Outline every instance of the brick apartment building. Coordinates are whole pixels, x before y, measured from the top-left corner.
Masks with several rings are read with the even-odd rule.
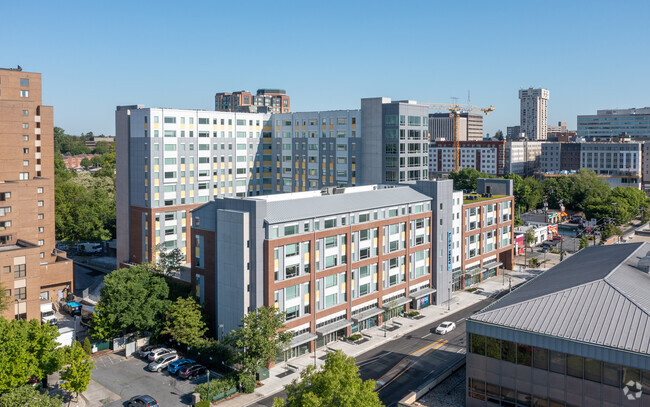
[[[55,249],[53,114],[52,106],[42,106],[41,83],[41,74],[26,72],[19,69],[0,69],[0,283],[13,304],[2,314],[5,318],[40,319],[40,301],[57,301],[73,290],[73,262],[65,257],[65,253]]]

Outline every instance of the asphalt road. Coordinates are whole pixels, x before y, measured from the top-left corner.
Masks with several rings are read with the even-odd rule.
[[[360,355],[356,358],[362,380],[372,379],[378,382],[376,389],[379,393],[380,398],[387,407],[396,406],[397,402],[410,392],[416,390],[421,384],[442,371],[464,354],[466,347],[465,322],[466,318],[493,302],[496,298],[487,298],[482,301],[464,309],[452,313],[430,324]],[[435,329],[443,321],[454,321],[457,326],[455,330],[445,336],[434,333]],[[252,406],[272,406],[274,397],[285,397],[283,390],[258,402]]]

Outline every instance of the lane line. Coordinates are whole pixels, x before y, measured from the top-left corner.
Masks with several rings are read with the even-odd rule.
[[[407,371],[412,367],[421,361],[425,356],[445,345],[448,341],[449,340],[444,340],[444,341],[438,344],[432,349],[423,355],[416,361],[401,372],[393,378],[378,389],[377,388],[376,392],[379,392],[389,385]]]
[[[429,345],[428,345],[421,349],[417,351],[411,353],[403,357],[399,362],[389,369],[386,373],[376,380],[377,383],[381,381],[384,377],[388,375],[405,360],[413,356],[417,353],[432,346],[434,346],[442,341],[442,339],[441,339]]]

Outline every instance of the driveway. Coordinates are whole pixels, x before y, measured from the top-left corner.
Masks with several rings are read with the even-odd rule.
[[[95,368],[92,373],[92,379],[101,386],[93,386],[97,388],[104,388],[104,394],[93,394],[90,406],[108,406],[112,407],[125,406],[127,401],[133,396],[147,394],[155,398],[161,407],[191,405],[191,395],[197,385],[206,381],[206,376],[189,381],[179,379],[171,375],[165,370],[161,372],[150,372],[144,369],[149,362],[135,358],[126,359],[122,356],[110,354],[95,359]]]

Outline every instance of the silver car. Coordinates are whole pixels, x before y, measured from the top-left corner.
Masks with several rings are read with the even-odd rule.
[[[167,348],[159,348],[152,350],[148,355],[148,359],[149,361],[153,361],[158,358],[158,357],[163,356],[170,354],[174,354],[178,353],[173,349]]]
[[[148,365],[147,368],[150,371],[155,371],[159,372],[168,366],[172,362],[178,359],[178,355],[175,353],[171,354],[168,354],[164,356],[160,356]]]

